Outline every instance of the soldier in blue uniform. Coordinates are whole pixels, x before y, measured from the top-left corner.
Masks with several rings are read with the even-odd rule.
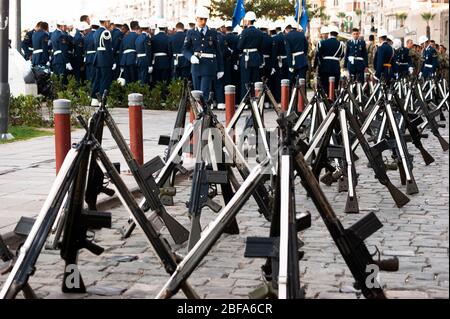
[[[296,24],[295,20],[290,22],[291,23],[287,23],[286,28],[285,44],[288,64],[290,73],[290,78],[291,84],[294,84],[297,78],[306,79],[306,75],[308,68],[308,59],[309,45],[305,35],[302,29],[298,31],[293,28]]]
[[[339,83],[341,71],[340,62],[345,54],[344,50],[344,46],[337,38],[339,31],[338,27],[333,25],[328,27],[329,33],[329,38],[318,43],[318,50],[317,54],[318,60],[318,72],[321,84],[324,90],[329,94],[329,78],[334,76],[336,83]]]
[[[352,39],[347,42],[347,48],[345,58],[345,63],[344,67],[349,71],[350,76],[353,76],[359,83],[364,83],[365,79],[365,73],[368,69],[368,54],[366,44],[364,40],[360,38],[360,30],[357,28],[353,28],[352,33]]]
[[[261,30],[263,34],[262,53],[263,57],[263,61],[262,76],[268,80],[271,76],[273,66],[271,57],[274,39],[270,36],[269,31],[269,22],[263,19],[260,23],[260,30]]]
[[[421,71],[421,75],[426,79],[427,79],[433,76],[436,72],[437,67],[438,63],[438,57],[436,49],[431,45],[429,40],[426,36],[422,36],[419,40],[419,46],[420,44],[423,50],[422,53],[422,58],[423,62]]]
[[[97,49],[95,42],[94,35],[99,26],[97,22],[93,22],[91,26],[91,31],[85,36],[84,41],[84,57],[85,55],[84,61],[86,72],[86,80],[93,84],[96,71],[94,64],[94,60]]]
[[[33,52],[32,57],[32,66],[49,67],[49,61],[50,57],[49,52],[49,37],[48,30],[49,32],[49,27],[48,23],[44,22],[40,22],[39,30],[34,33],[33,32],[32,41]]]
[[[33,49],[33,44],[32,39],[34,34],[41,29],[41,23],[43,22],[38,22],[34,29],[31,30],[27,32],[26,33],[21,43],[21,49],[22,49],[25,60],[30,60],[32,59]]]
[[[225,110],[225,105],[224,82],[224,76],[219,79],[214,79],[214,95],[218,110]],[[217,33],[219,46],[219,49],[222,53],[222,57],[223,61],[220,63],[224,65],[224,61],[226,57],[230,53],[226,45],[225,36],[221,31],[221,27],[219,22],[214,22],[213,26]]]
[[[72,65],[74,70],[73,72],[76,80],[80,83],[80,82],[85,80],[86,78],[84,60],[85,52],[84,45],[84,41],[85,37],[90,31],[90,26],[85,22],[81,22],[77,29],[74,39],[74,52],[72,61]]]
[[[183,54],[185,58],[191,62],[191,71],[194,89],[202,91],[205,99],[208,99],[212,88],[212,84],[215,79],[221,79],[224,75],[224,69],[222,53],[219,47],[219,41],[217,31],[208,27],[206,22],[209,18],[209,10],[203,7],[202,7],[197,10],[196,15],[197,27],[188,31],[183,47]]]
[[[51,62],[52,67],[52,71],[63,79],[63,83],[67,83],[67,76],[73,69],[73,68],[70,62],[70,50],[71,44],[68,36],[66,32],[66,26],[64,22],[57,22],[57,29],[52,33],[51,38],[51,42],[53,50],[53,54]]]
[[[284,79],[289,79],[289,66],[287,60],[287,56],[285,43],[285,39],[284,28],[277,26],[277,34],[273,38],[272,61],[273,68],[271,73],[272,73],[274,80],[273,88],[274,90],[274,96],[278,103],[281,99],[281,81]]]
[[[394,75],[398,78],[406,77],[409,74],[413,74],[414,70],[411,57],[407,48],[403,46],[400,39],[394,39],[393,44],[394,52],[393,67],[393,71]]]
[[[141,32],[136,40],[137,62],[137,67],[138,79],[143,86],[150,84],[150,73],[152,73],[153,69],[151,65],[152,58],[151,45],[151,41],[150,36],[148,32],[150,25],[147,21],[140,21]]]
[[[176,32],[170,37],[169,42],[170,51],[172,52],[172,63],[173,69],[172,74],[173,78],[182,79],[186,79],[190,77],[190,72],[191,66],[189,61],[184,57],[182,53],[184,42],[186,37],[186,33],[185,28],[183,23],[179,22],[176,25]]]
[[[388,85],[393,76],[392,68],[392,64],[394,56],[394,50],[389,44],[387,40],[387,34],[383,29],[378,35],[380,43],[374,57],[375,77],[376,80],[380,80],[383,76]]]
[[[113,71],[117,66],[114,62],[114,53],[112,43],[112,36],[110,30],[110,20],[107,18],[101,18],[100,21],[101,26],[94,34],[95,45],[97,49],[94,60],[94,65],[96,69],[96,74],[94,78],[92,93],[92,106],[98,106],[99,102],[97,99],[97,94],[103,95],[105,90],[110,88],[113,78]]]
[[[159,31],[156,35],[152,37],[151,41],[152,51],[152,58],[153,56],[152,65],[153,66],[152,81],[154,83],[160,82],[162,81],[167,83],[170,80],[172,67],[171,64],[172,57],[172,53],[170,49],[170,39],[167,33],[167,24],[165,20],[161,20],[157,22],[157,27]]]
[[[115,21],[111,28],[112,40],[113,44],[114,56],[114,63],[118,65],[120,65],[121,53],[120,48],[121,50],[121,44],[123,39],[124,33],[122,32],[122,28],[124,24],[123,22]],[[113,73],[113,79],[116,79],[115,80],[119,77],[120,73],[120,68],[116,68]]]
[[[225,42],[224,42],[226,49],[224,56],[224,86],[233,85],[237,86],[237,77],[232,75],[238,70],[238,65],[239,55],[237,49],[237,44],[239,39],[237,35],[233,33],[232,21],[228,21],[226,24]]]
[[[136,21],[132,21],[130,24],[131,31],[127,32],[123,37],[121,44],[120,52],[121,52],[120,64],[122,76],[125,80],[126,84],[132,83],[137,81],[136,54],[136,40],[140,31],[139,28],[139,23]]]
[[[243,19],[246,26],[239,38],[237,48],[241,55],[239,63],[241,72],[241,96],[244,96],[247,90],[246,84],[261,82],[261,74],[260,69],[263,63],[262,49],[263,43],[263,33],[255,27],[254,24],[256,20],[256,14],[250,10]]]

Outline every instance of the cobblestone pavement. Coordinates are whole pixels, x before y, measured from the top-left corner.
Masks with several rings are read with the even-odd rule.
[[[448,152],[444,154],[434,136],[430,136],[424,146],[436,158],[436,163],[426,168],[417,150],[410,144],[410,151],[415,157],[415,175],[420,193],[411,197],[411,202],[401,210],[396,208],[387,190],[375,180],[373,172],[367,168],[367,162],[361,154],[356,170],[361,174],[357,189],[361,215],[347,215],[343,213],[346,198],[345,194],[338,194],[335,186],[323,188],[345,226],[351,225],[368,213],[375,212],[385,226],[366,242],[372,251],[376,245],[384,257],[399,256],[401,269],[395,273],[381,273],[381,279],[389,298],[449,298],[449,292],[449,224],[449,161]],[[47,298],[154,298],[169,277],[165,272],[140,230],[135,232],[131,238],[125,241],[120,239],[119,228],[126,223],[129,213],[122,207],[112,208],[114,218],[113,229],[98,231],[94,240],[106,249],[103,255],[96,257],[87,252],[82,252],[79,259],[80,268],[85,284],[89,287],[87,294],[69,296],[61,294],[60,289],[63,267],[58,251],[46,251],[40,256],[36,273],[30,282],[40,296]],[[224,235],[189,280],[201,297],[235,299],[244,298],[261,283],[261,266],[265,260],[244,258],[245,239],[250,236],[269,236],[269,224],[257,212],[256,203],[251,199],[237,216],[242,234],[235,236]],[[310,211],[313,217],[313,226],[300,235],[305,244],[305,258],[301,262],[301,279],[307,293],[307,298],[334,299],[358,298],[353,292],[348,292],[353,280],[351,275],[310,199],[306,197],[302,188],[298,184],[297,193],[297,211]],[[191,182],[185,179],[180,181],[174,207],[168,207],[168,211],[185,225],[189,225],[185,204],[189,196]],[[216,215],[205,209],[202,222],[205,227]],[[404,191],[399,182],[398,172],[388,172],[394,184]],[[170,244],[184,255],[187,247],[178,247],[169,239]],[[119,257],[137,257],[133,262],[120,262]],[[447,128],[441,130],[446,140],[449,136]],[[176,298],[185,298],[180,292]]]

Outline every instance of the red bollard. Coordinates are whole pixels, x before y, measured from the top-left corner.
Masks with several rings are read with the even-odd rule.
[[[195,133],[194,131],[193,137],[190,139],[189,150],[187,154],[188,159],[189,158],[193,158],[195,140]],[[193,124],[195,122],[196,118],[191,106],[189,110],[189,119],[191,124]]]
[[[305,102],[303,96],[306,96],[306,79],[300,78],[299,81],[298,101],[298,111],[299,113],[303,113],[305,106]],[[303,95],[302,93],[303,91]]]
[[[130,142],[130,147],[133,154],[138,164],[141,166],[144,164],[144,157],[143,134],[143,115],[142,111],[143,105],[143,94],[131,94],[128,96],[129,114]]]
[[[330,77],[329,80],[329,99],[330,101],[334,101],[335,99],[335,81],[336,81],[335,77]]]
[[[56,165],[56,174],[58,174],[62,166],[64,161],[67,154],[70,150],[71,146],[71,132],[70,115],[71,101],[62,99],[53,101],[54,118],[55,130],[55,143]]]
[[[288,112],[289,105],[290,87],[290,81],[291,80],[285,79],[281,81],[281,107],[283,112]]]
[[[228,127],[231,121],[235,114],[236,108],[236,90],[235,86],[231,85],[227,85],[229,86],[225,86],[225,94],[226,114],[226,127]],[[235,139],[234,131],[232,135],[233,140],[236,140]]]
[[[255,85],[255,97],[258,98],[260,97],[264,89],[264,85],[263,82],[257,82],[253,85]]]

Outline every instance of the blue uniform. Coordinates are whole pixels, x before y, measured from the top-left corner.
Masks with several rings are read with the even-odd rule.
[[[428,45],[428,46],[425,50],[424,49],[422,54],[424,62],[423,61],[422,71],[423,77],[426,79],[430,77],[434,74],[435,74],[438,63],[438,59],[436,50],[430,45]]]
[[[273,67],[271,55],[272,53],[274,39],[266,32],[263,32],[263,37],[262,50],[263,60],[262,77],[263,75],[266,79],[270,79],[271,73]]]
[[[92,98],[97,98],[97,94],[103,95],[104,91],[109,89],[111,85],[113,78],[113,72],[112,68],[114,63],[114,53],[112,43],[112,36],[110,31],[105,29],[104,27],[100,27],[96,32],[95,30],[94,38],[95,42],[96,52],[94,60],[94,65],[96,69],[96,73],[94,79],[92,93]]]
[[[40,30],[34,33],[32,37],[32,48],[33,46],[32,65],[34,66],[40,66],[45,67],[49,61],[50,56],[49,55],[49,35],[45,30]]]
[[[73,72],[76,80],[79,82],[85,79],[85,75],[84,70],[85,72],[84,61],[84,56],[85,52],[84,47],[84,35],[78,30],[77,29],[73,42],[73,49],[74,47],[72,62]]]
[[[225,86],[229,85],[233,85],[238,86],[237,76],[233,76],[237,72],[234,67],[238,65],[239,55],[237,49],[237,44],[239,39],[237,35],[233,34],[232,32],[225,33],[224,46],[225,44],[224,60],[224,84]]]
[[[272,62],[275,70],[275,74],[272,77],[271,85],[270,86],[275,98],[279,102],[281,99],[281,81],[285,79],[289,79],[289,68],[287,60],[287,56],[285,42],[285,35],[280,31],[277,35],[273,36]]]
[[[112,35],[112,42],[114,54],[114,65],[115,63],[118,67],[120,64],[121,52],[122,51],[120,51],[123,38],[124,35],[120,29],[116,28],[115,28],[111,31]],[[117,67],[113,72],[113,78],[116,79],[119,77],[120,73],[120,69],[121,68]]]
[[[399,77],[404,77],[408,75],[409,73],[409,68],[412,67],[412,60],[408,49],[404,47],[401,47],[397,50],[395,50],[393,62],[393,73]]]
[[[347,42],[347,47],[345,59],[345,68],[348,69],[350,75],[354,76],[358,82],[363,83],[365,79],[364,74],[365,70],[368,66],[368,54],[366,44],[364,40],[355,40],[353,39]]]
[[[150,37],[147,33],[143,32],[136,39],[137,63],[137,67],[138,79],[142,85],[149,84],[149,68],[151,64],[152,58],[151,45],[151,41]]]
[[[196,28],[188,31],[183,47],[183,55],[189,62],[194,55],[200,60],[199,64],[192,64],[191,71],[193,81],[194,89],[202,91],[206,100],[208,99],[212,87],[212,83],[217,77],[217,72],[223,72],[224,69],[222,53],[220,49],[218,34],[216,30],[205,27],[203,31]]]
[[[172,54],[170,49],[169,40],[169,36],[164,32],[160,32],[151,38],[152,54],[153,59],[152,64],[154,70],[152,75],[152,79],[153,83],[160,82],[162,81],[167,82],[170,80],[172,67],[171,66],[171,60]]]
[[[71,46],[69,38],[67,34],[58,29],[51,34],[51,40],[53,51],[53,55],[51,63],[52,67],[54,73],[59,76],[63,76],[65,82],[68,72],[66,66],[70,61],[70,53]]]
[[[345,54],[343,44],[334,37],[330,37],[329,39],[319,42],[318,47],[318,51],[317,55],[318,57],[319,69],[318,71],[322,87],[329,94],[329,78],[334,77],[337,84],[340,79],[341,70],[340,63]]]
[[[241,81],[241,96],[244,96],[247,90],[246,84],[259,82],[261,80],[260,69],[263,63],[262,49],[263,41],[263,33],[253,26],[248,26],[240,35],[237,47],[238,50],[241,55],[240,57]]]
[[[224,85],[224,77],[223,77],[219,79],[215,78],[214,83],[215,98],[217,103],[220,104],[224,104],[225,102]],[[221,32],[217,32],[218,36],[219,48],[222,53],[222,64],[224,65],[225,54],[229,54],[229,51],[225,44],[225,37]]]
[[[84,50],[86,75],[86,80],[90,82],[92,84],[94,81],[95,73],[94,61],[97,47],[96,47],[94,38],[95,32],[96,31],[92,30],[85,36],[84,41]]]
[[[394,56],[394,51],[392,47],[385,41],[381,46],[379,46],[376,52],[374,59],[374,64],[376,72],[376,77],[380,80],[383,76],[387,83],[389,83],[393,75],[392,70],[392,64]]]
[[[291,70],[290,75],[291,84],[295,82],[295,79],[299,78],[306,79],[306,75],[308,68],[308,61],[307,56],[309,47],[308,42],[304,33],[295,30],[291,30],[285,37],[286,52],[289,69]]]
[[[183,46],[186,36],[186,32],[178,31],[170,37],[169,42],[170,50],[172,53],[172,63],[173,69],[172,74],[174,78],[190,78],[190,69],[191,67],[190,62],[182,55]]]
[[[21,47],[24,55],[25,60],[29,60],[32,58],[33,48],[34,48],[33,45],[32,38],[35,32],[35,30],[30,30],[25,34],[24,38],[21,43]]]
[[[120,62],[120,66],[123,71],[122,77],[124,78],[127,84],[132,83],[137,81],[137,74],[136,61],[137,63],[136,56],[137,58],[136,51],[136,40],[138,36],[137,32],[132,31],[127,34],[125,34],[122,40],[120,52],[121,52]]]

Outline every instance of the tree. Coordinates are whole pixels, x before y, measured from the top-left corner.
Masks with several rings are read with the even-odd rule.
[[[361,31],[362,27],[362,17],[363,11],[360,9],[356,9],[355,12],[356,16],[358,16],[359,22],[359,28]]]
[[[434,19],[435,15],[430,12],[425,12],[421,14],[422,19],[426,22],[427,26],[426,29],[426,33],[429,40],[431,37],[431,33],[430,22]]]
[[[400,20],[400,27],[404,27],[404,23],[408,16],[408,13],[404,12],[401,12],[396,14],[396,18]]]
[[[339,12],[338,11],[337,16],[340,20],[340,28],[342,32],[344,29],[344,24],[343,20],[346,16],[346,13],[344,12]]]
[[[247,1],[245,4],[246,11],[254,11],[258,18],[264,17],[268,19],[275,20],[289,16],[293,16],[295,12],[295,1],[287,0],[255,0],[251,1]],[[230,20],[232,19],[233,14],[236,4],[236,0],[212,0],[211,3],[212,15],[223,19]]]

